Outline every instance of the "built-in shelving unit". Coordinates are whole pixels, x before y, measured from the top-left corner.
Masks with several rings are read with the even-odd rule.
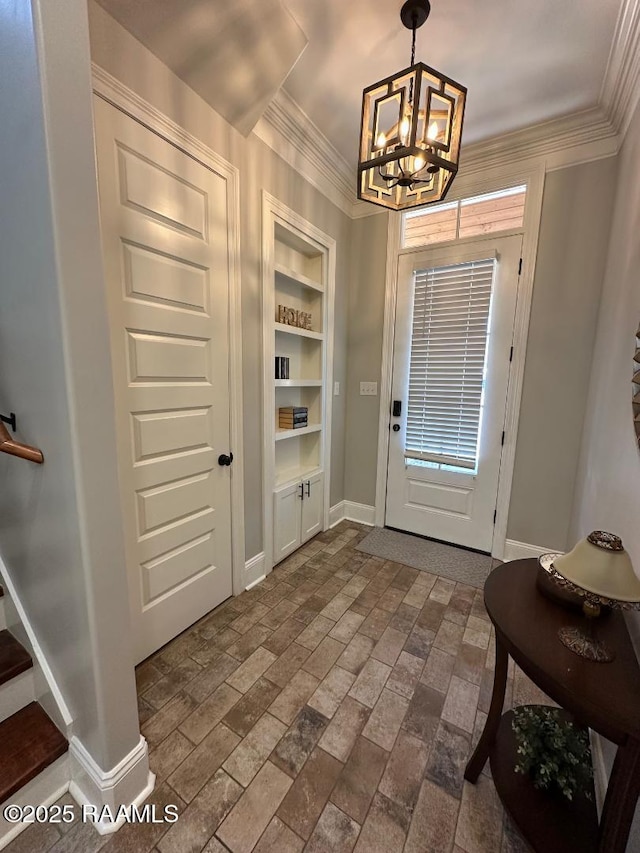
[[[323,428],[322,424],[311,424],[306,427],[297,429],[277,429],[275,435],[275,441],[292,438],[299,438],[305,435],[321,431]]]
[[[333,334],[333,303],[335,268],[335,241],[265,192],[263,202],[264,397],[265,428],[264,473],[265,551],[267,570],[329,524],[329,472],[331,409],[330,395]],[[302,407],[308,409],[308,425],[297,429],[281,429],[279,423],[279,408]],[[279,306],[310,316],[309,329],[280,322]],[[276,378],[275,357],[288,358],[289,379]]]
[[[275,322],[275,330],[277,334],[284,334],[298,336],[320,341],[324,340],[324,336],[322,333],[292,326],[288,326],[278,322]]]
[[[276,279],[284,280],[296,286],[300,286],[321,292],[325,291],[324,290],[323,284],[311,278],[296,270],[290,268],[276,261],[274,265],[274,272]]]
[[[301,379],[297,380],[285,379],[275,379],[275,388],[284,387],[322,387],[322,379]]]

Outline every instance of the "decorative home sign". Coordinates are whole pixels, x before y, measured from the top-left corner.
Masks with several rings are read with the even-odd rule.
[[[288,325],[308,330],[312,330],[312,316],[310,313],[286,307],[278,304],[276,318],[277,322]]]

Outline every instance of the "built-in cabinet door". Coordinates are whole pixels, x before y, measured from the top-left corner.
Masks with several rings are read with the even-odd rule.
[[[301,543],[303,543],[319,533],[322,529],[323,505],[323,476],[321,472],[303,481],[303,499],[301,505]]]
[[[301,545],[301,497],[302,483],[298,482],[274,491],[274,563],[278,563]]]

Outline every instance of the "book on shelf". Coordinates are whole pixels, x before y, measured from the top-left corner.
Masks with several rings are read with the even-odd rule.
[[[308,407],[281,407],[278,411],[279,428],[284,429],[293,429],[306,427],[308,424]]]
[[[302,423],[307,424],[308,422],[308,417],[305,413],[305,415],[299,415],[291,417],[289,416],[279,416],[279,422],[282,426],[283,424],[290,425]]]
[[[275,379],[290,379],[289,370],[290,361],[289,357],[277,356],[275,358]]]
[[[308,425],[308,421],[306,420],[293,423],[281,422],[279,424],[279,428],[283,430],[306,428]]]

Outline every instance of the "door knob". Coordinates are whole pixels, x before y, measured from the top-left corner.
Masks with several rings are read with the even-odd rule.
[[[228,454],[230,455],[222,454],[218,457],[218,464],[221,466],[230,466],[233,460],[233,453]]]
[[[400,431],[400,427],[401,428],[399,424],[394,424],[392,428],[394,432],[396,432]]]

